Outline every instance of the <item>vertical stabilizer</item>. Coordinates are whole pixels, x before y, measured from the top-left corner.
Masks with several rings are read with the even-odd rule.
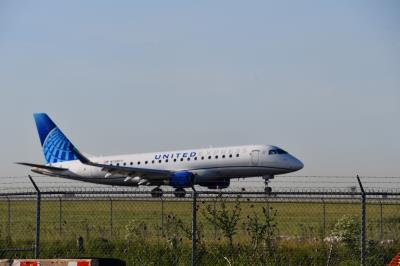
[[[54,163],[74,160],[78,159],[74,150],[74,146],[50,118],[47,114],[43,113],[35,113],[34,116],[45,159],[46,159],[47,163]]]

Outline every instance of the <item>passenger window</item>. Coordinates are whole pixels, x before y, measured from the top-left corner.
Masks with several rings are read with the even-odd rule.
[[[236,157],[239,157],[239,154],[236,154]]]
[[[167,160],[166,158],[165,163],[168,163],[168,159]]]
[[[152,164],[156,163],[154,162],[156,161],[152,160]]]
[[[173,161],[176,162],[177,161],[176,157]]]
[[[117,167],[118,166],[121,164],[117,163]]]
[[[148,164],[148,161],[145,161],[145,164]]]
[[[139,165],[142,163],[139,161],[136,163]]]
[[[232,158],[232,154],[231,155],[230,153],[229,158]]]
[[[202,155],[201,160],[204,160],[204,156],[203,157]]]
[[[125,163],[124,161],[123,166],[126,166],[126,162]]]
[[[187,158],[187,161],[190,161],[190,158]]]
[[[218,155],[217,156],[216,154],[215,159],[218,159]]]
[[[222,155],[222,158],[225,158],[225,155]]]
[[[162,160],[159,160],[159,163],[162,163]]]
[[[194,160],[197,160],[197,157],[194,157]]]
[[[208,159],[211,159],[211,156],[208,156]]]
[[[183,158],[181,158],[180,161],[183,161]]]

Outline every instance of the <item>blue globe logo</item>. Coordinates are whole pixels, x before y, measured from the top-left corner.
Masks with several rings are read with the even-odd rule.
[[[54,163],[72,160],[76,160],[78,159],[74,153],[73,146],[72,144],[64,135],[58,128],[55,128],[49,132],[43,145],[43,149],[46,160],[50,163]]]

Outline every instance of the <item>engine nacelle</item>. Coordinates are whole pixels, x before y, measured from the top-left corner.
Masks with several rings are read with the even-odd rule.
[[[230,179],[226,178],[218,178],[220,179],[210,180],[210,179],[203,181],[199,181],[195,183],[198,184],[198,185],[206,187],[210,189],[221,189],[229,187],[230,183]]]
[[[181,188],[190,187],[193,185],[193,181],[194,177],[193,173],[189,172],[176,172],[170,176],[169,182],[169,186],[170,185],[176,188]]]

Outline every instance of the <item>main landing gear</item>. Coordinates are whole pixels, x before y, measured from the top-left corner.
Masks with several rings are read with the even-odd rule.
[[[162,189],[159,187],[157,187],[151,190],[151,196],[154,198],[162,197],[163,193]]]
[[[180,198],[184,198],[186,194],[186,193],[185,189],[181,188],[176,188],[174,192],[175,197]]]
[[[159,187],[157,187],[151,190],[151,196],[154,198],[158,198],[162,197],[163,193],[162,189]],[[174,192],[173,193],[175,197],[180,198],[184,198],[186,194],[186,193],[185,189],[181,188],[176,188]]]

